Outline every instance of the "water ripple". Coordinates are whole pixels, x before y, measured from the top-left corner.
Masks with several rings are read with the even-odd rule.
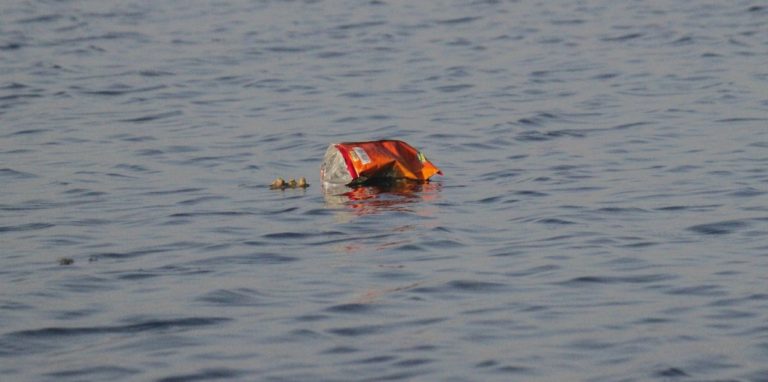
[[[73,336],[115,333],[135,333],[147,331],[164,331],[172,329],[182,329],[202,326],[215,325],[230,320],[226,318],[217,318],[191,317],[169,320],[155,320],[126,325],[116,326],[88,327],[53,327],[20,331],[9,333],[7,336],[20,339],[29,338],[40,338]]]
[[[695,225],[688,228],[691,231],[705,235],[724,235],[733,233],[741,229],[748,227],[748,222],[743,220],[732,220],[730,221],[725,221],[703,224]]]

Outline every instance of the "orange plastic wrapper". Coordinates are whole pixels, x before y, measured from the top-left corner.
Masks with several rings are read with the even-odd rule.
[[[379,140],[381,141],[357,142],[347,142],[331,144],[326,151],[321,168],[321,180],[326,183],[349,185],[356,185],[378,181],[389,181],[403,179],[425,182],[436,173],[442,175],[441,171],[434,165],[419,151],[405,142],[397,140]]]

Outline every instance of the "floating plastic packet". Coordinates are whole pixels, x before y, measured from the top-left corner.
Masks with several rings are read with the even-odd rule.
[[[357,185],[369,182],[404,179],[425,182],[432,176],[436,174],[442,175],[441,171],[435,166],[419,151],[403,141],[395,140],[379,140],[381,141],[357,142],[347,142],[331,144],[326,151],[321,168],[321,180],[326,183],[349,185]]]

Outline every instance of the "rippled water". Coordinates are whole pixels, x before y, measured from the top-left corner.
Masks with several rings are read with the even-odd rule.
[[[768,380],[768,7],[762,1],[546,1],[293,1],[141,2],[13,0],[0,3],[0,376],[10,381],[170,381],[553,380],[626,381],[659,380]],[[401,189],[364,188],[340,194],[324,194],[318,184],[319,161],[331,141],[401,138],[422,149],[446,174],[429,184]],[[266,187],[275,176],[310,178],[309,190],[272,191]]]

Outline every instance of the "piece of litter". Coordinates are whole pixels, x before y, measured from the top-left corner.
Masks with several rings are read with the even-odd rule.
[[[443,175],[440,170],[428,160],[424,154],[405,142],[397,140],[381,140],[379,141],[357,142],[345,142],[332,144],[327,148],[320,171],[321,179],[324,183],[351,185],[357,185],[369,182],[401,180],[407,180],[425,182],[435,174]]]

